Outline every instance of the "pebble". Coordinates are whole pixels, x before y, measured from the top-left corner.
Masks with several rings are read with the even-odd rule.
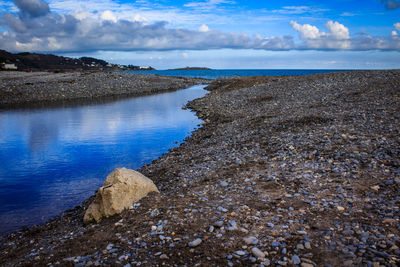
[[[260,250],[259,248],[255,247],[254,246],[251,250],[252,254],[257,258],[265,258],[265,253]]]
[[[221,181],[220,184],[222,187],[227,187],[229,184],[225,181]]]
[[[152,178],[160,176],[160,187],[165,194],[154,196],[155,201],[144,201],[141,206],[98,224],[83,226],[77,218],[82,214],[82,207],[72,214],[59,217],[55,221],[66,230],[60,229],[53,222],[23,236],[25,230],[2,240],[1,258],[11,259],[9,255],[16,255],[15,265],[35,263],[33,258],[40,255],[40,260],[59,265],[51,254],[59,255],[59,248],[82,240],[94,242],[89,237],[93,232],[104,237],[99,243],[105,246],[112,240],[114,244],[110,250],[99,247],[98,254],[91,254],[93,263],[102,266],[117,263],[119,255],[133,253],[128,259],[140,258],[142,267],[151,265],[155,252],[172,253],[171,265],[185,262],[191,266],[202,264],[209,266],[230,262],[234,266],[260,264],[268,256],[271,265],[299,263],[303,266],[322,266],[334,256],[335,265],[370,266],[374,265],[393,266],[400,261],[399,236],[399,193],[397,177],[400,173],[397,167],[400,148],[397,140],[400,122],[398,114],[400,70],[384,72],[345,72],[341,74],[318,75],[318,80],[311,77],[274,78],[266,83],[239,90],[222,87],[187,105],[195,110],[206,123],[189,137],[185,143],[141,169]],[[152,224],[131,225],[138,216],[146,218],[155,210]],[[182,247],[200,237],[204,244],[186,249],[192,253],[190,259]],[[222,255],[204,253],[210,250],[209,244],[217,244]],[[34,250],[21,255],[14,254],[27,244]],[[97,244],[83,244],[82,256],[90,254],[87,249]],[[171,194],[177,197],[176,201],[165,201]],[[219,259],[227,254],[224,250],[232,253],[231,258]],[[123,226],[111,227],[122,218]],[[325,252],[323,256],[314,251],[316,247]],[[254,254],[255,245],[260,252],[259,257]],[[241,231],[228,231],[236,228]],[[65,218],[72,222],[61,221]]]
[[[214,226],[218,227],[222,227],[224,224],[224,222],[222,221],[218,221],[214,223]]]
[[[243,239],[247,245],[256,245],[258,243],[258,239],[256,237],[252,236],[250,236],[243,238]]]
[[[280,242],[274,241],[272,243],[271,241],[271,246],[274,247],[279,247],[281,245]]]
[[[264,266],[268,266],[272,263],[271,262],[269,259],[265,259],[262,263],[261,261],[261,265]]]
[[[240,256],[243,256],[247,254],[245,251],[239,250],[234,253]]]
[[[301,261],[299,257],[300,256],[294,255],[293,255],[291,259],[293,263],[293,264],[297,265],[301,263]]]
[[[188,243],[188,246],[191,247],[195,247],[199,246],[202,242],[202,239],[198,238]]]
[[[163,255],[160,255],[160,259],[162,260],[166,260],[170,258],[165,254],[161,254]]]

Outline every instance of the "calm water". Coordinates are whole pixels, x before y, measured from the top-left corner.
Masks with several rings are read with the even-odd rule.
[[[72,208],[94,193],[103,183],[107,175],[116,167],[124,167],[135,169],[157,158],[180,142],[194,130],[201,121],[191,112],[180,108],[190,100],[204,96],[206,92],[202,86],[195,86],[188,89],[175,92],[122,100],[100,104],[73,107],[4,111],[0,111],[0,233],[10,232],[26,225],[31,225],[43,222],[67,209]]]
[[[236,76],[285,76],[292,75],[290,76],[305,75],[315,74],[322,73],[327,73],[341,71],[345,70],[327,70],[321,69],[317,70],[303,69],[305,70],[297,69],[220,69],[218,70],[168,70],[146,71],[139,71],[138,73],[156,74],[160,75],[173,76],[190,77],[194,77],[210,79],[215,79],[219,77]]]

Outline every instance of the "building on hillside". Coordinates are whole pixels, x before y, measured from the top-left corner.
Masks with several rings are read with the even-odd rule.
[[[2,69],[5,70],[16,70],[18,69],[16,65],[13,63],[2,63],[1,66]]]

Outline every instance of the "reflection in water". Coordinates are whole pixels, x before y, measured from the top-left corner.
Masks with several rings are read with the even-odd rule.
[[[11,111],[0,111],[0,233],[15,230],[24,225],[30,225],[44,221],[66,209],[73,207],[92,194],[103,183],[106,176],[116,167],[124,167],[136,169],[158,157],[175,145],[175,141],[181,142],[200,122],[193,113],[180,108],[189,101],[204,95],[203,86],[195,86],[186,90],[150,96],[120,100],[96,105]]]

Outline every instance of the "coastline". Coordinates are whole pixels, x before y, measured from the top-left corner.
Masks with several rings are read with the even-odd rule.
[[[289,265],[297,263],[306,266],[329,264],[333,266],[379,264],[396,266],[400,260],[399,206],[400,202],[399,187],[400,146],[398,142],[400,119],[400,70],[386,71],[358,71],[291,77],[252,77],[217,79],[208,88],[210,94],[187,104],[205,123],[179,146],[163,156],[138,170],[154,181],[160,191],[160,195],[151,194],[130,210],[94,225],[83,226],[82,217],[90,199],[79,206],[44,224],[20,231],[1,238],[0,264],[5,266],[44,265],[50,263],[54,266],[79,264],[83,266],[140,264],[145,265],[223,265],[246,266],[254,264]],[[193,248],[187,244],[199,237],[203,242]],[[263,258],[257,258],[258,250],[266,253]]]
[[[22,72],[0,71],[0,109],[10,109],[21,108],[42,107],[66,105],[73,105],[77,102],[89,102],[93,100],[105,101],[113,99],[154,94],[179,90],[197,84],[208,82],[208,80],[195,78],[167,77],[163,76],[122,72],[113,72],[95,71],[56,73],[48,72]]]

